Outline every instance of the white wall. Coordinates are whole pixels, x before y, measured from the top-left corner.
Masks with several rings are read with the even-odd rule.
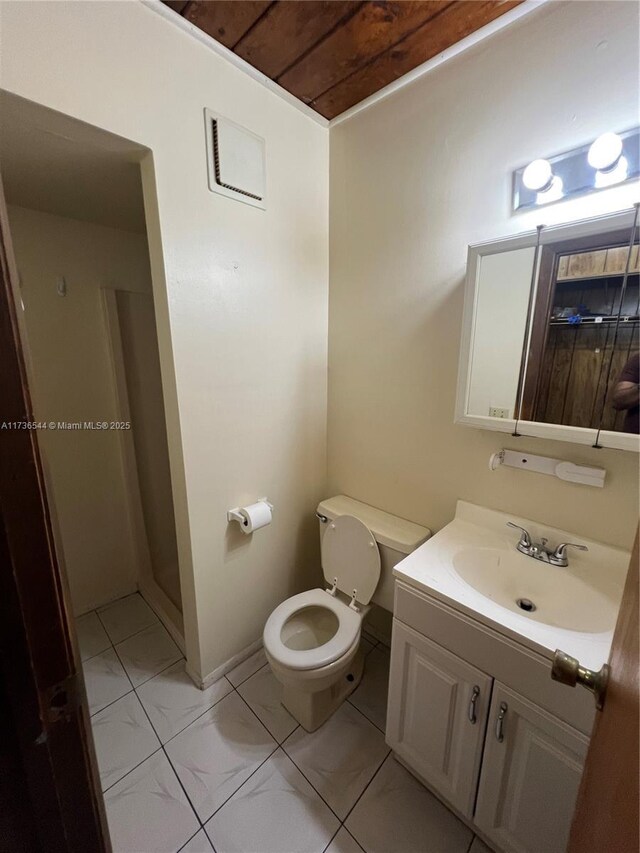
[[[607,129],[624,129],[638,123],[638,5],[630,2],[549,2],[530,16],[365,111],[331,129],[331,252],[329,442],[329,492],[342,492],[438,530],[453,517],[457,497],[511,512],[629,548],[638,518],[637,457],[623,452],[595,450],[566,443],[512,437],[453,425],[467,244],[533,229],[538,222],[550,224],[629,206],[636,188],[604,192],[523,215],[510,215],[511,172],[528,161],[588,142]],[[608,468],[607,486],[601,490],[563,483],[546,476],[507,469],[489,473],[488,456],[504,445]]]
[[[147,146],[153,152],[163,256],[159,260],[157,234],[149,236],[174,490],[188,661],[193,669],[205,674],[261,636],[264,621],[277,603],[317,579],[318,545],[313,509],[326,490],[326,380],[328,263],[328,135],[325,129],[136,0],[120,2],[14,2],[0,4],[0,85],[5,89]],[[267,211],[262,211],[211,193],[207,187],[203,109],[207,106],[267,139]],[[226,509],[266,494],[275,504],[274,524],[251,539],[227,528]],[[148,183],[145,187],[147,222],[156,225]]]
[[[101,289],[109,286],[150,293],[151,285],[147,244],[143,235],[13,206],[9,208],[10,225],[21,283],[21,291],[32,372],[34,414],[37,420],[59,422],[112,421],[118,419],[114,380],[110,358]],[[136,590],[136,548],[129,515],[119,436],[114,431],[67,430],[43,430],[38,433],[53,499],[74,612],[78,614]],[[68,294],[63,298],[56,293],[58,276],[64,276]]]

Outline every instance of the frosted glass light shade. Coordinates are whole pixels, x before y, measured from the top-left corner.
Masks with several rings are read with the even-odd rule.
[[[550,186],[553,177],[553,173],[551,165],[547,159],[537,159],[529,163],[524,170],[522,180],[526,188],[539,192]]]
[[[593,168],[599,171],[607,170],[615,167],[622,153],[623,147],[623,143],[621,138],[618,134],[611,132],[607,132],[598,137],[592,144],[589,149],[588,156],[588,162]]]

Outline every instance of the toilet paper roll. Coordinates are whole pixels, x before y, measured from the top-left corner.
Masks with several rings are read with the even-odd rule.
[[[268,503],[264,501],[259,501],[249,506],[239,508],[238,512],[243,517],[243,521],[240,526],[245,534],[249,534],[271,523],[272,517],[272,510]]]

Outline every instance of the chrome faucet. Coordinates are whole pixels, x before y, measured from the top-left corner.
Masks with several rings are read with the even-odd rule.
[[[587,546],[581,544],[569,543],[561,543],[553,550],[547,547],[547,538],[541,538],[540,542],[534,542],[526,529],[512,522],[507,522],[507,526],[520,530],[521,534],[518,542],[515,548],[522,554],[558,567],[567,567],[569,563],[566,550],[569,546],[584,551],[588,551]]]

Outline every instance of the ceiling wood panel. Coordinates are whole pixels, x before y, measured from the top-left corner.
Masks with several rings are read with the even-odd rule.
[[[343,112],[400,77],[409,69],[415,68],[517,5],[521,0],[464,0],[453,4],[437,18],[437,27],[428,23],[376,58],[371,63],[352,74],[330,89],[310,105],[323,115],[333,117]]]
[[[164,3],[175,11],[181,14],[185,9],[189,2],[189,0],[164,0]]]
[[[270,0],[191,0],[186,6],[182,13],[185,18],[228,48],[232,49],[249,29],[271,5]]]
[[[360,10],[341,27],[336,30],[278,80],[282,86],[305,102],[309,103],[419,26],[449,5],[449,0],[399,0],[399,2],[377,2],[364,4]]]
[[[171,8],[327,118],[335,117],[516,6],[524,0],[271,0],[162,0]]]
[[[260,20],[235,47],[236,53],[271,78],[276,79],[305,53],[313,47],[347,16],[357,11],[362,5],[361,1],[345,0],[325,0],[321,2],[307,0],[307,2],[275,2]]]

